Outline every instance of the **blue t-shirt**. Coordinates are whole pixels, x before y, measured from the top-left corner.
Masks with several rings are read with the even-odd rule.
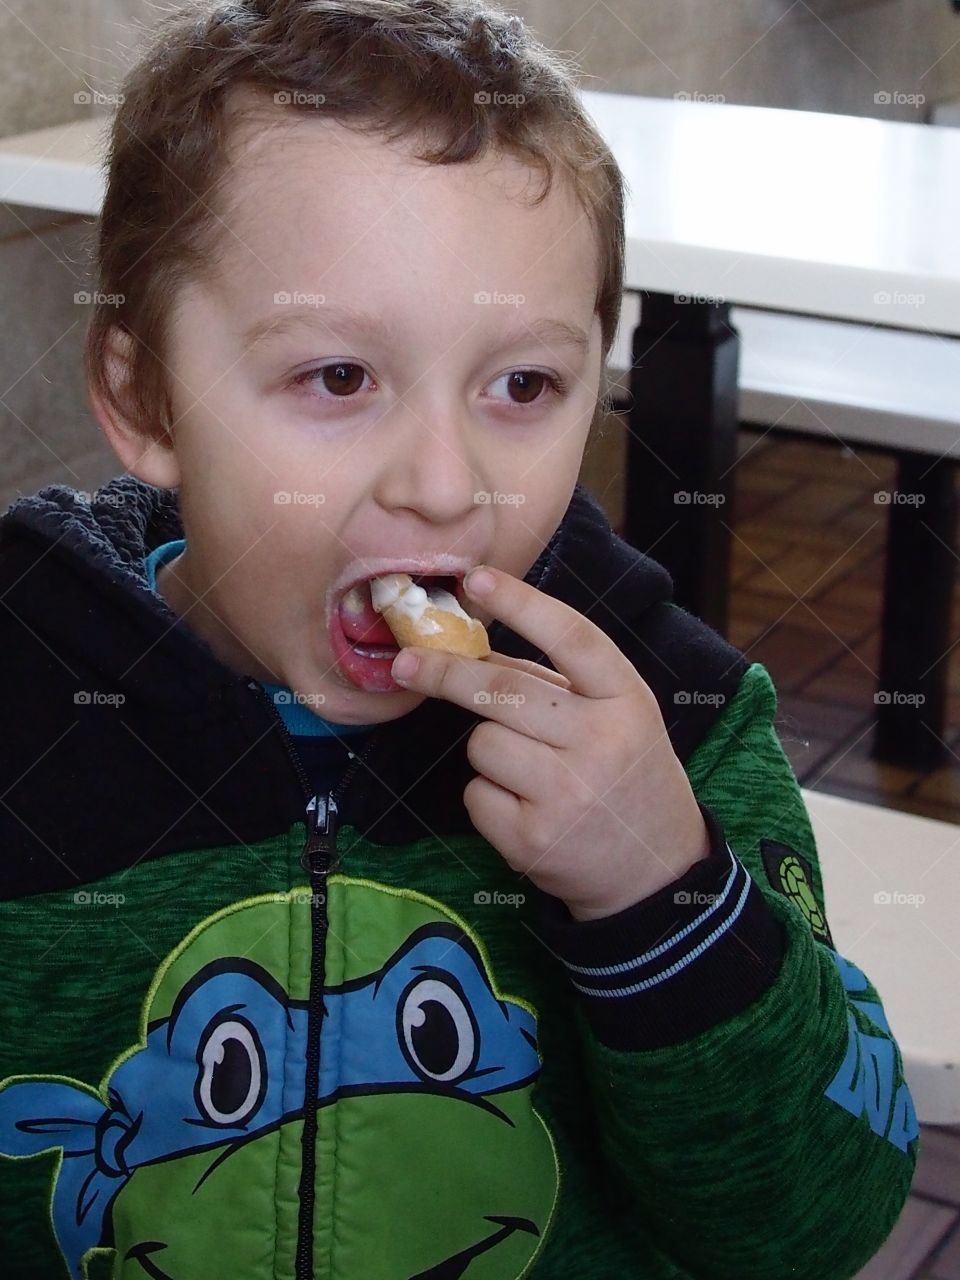
[[[331,788],[367,735],[376,726],[343,724],[327,721],[314,714],[309,707],[295,700],[289,687],[262,681],[257,681],[273,701],[294,741],[295,747],[313,787],[318,791],[326,791]],[[156,575],[159,566],[174,558],[183,551],[187,541],[179,539],[158,546],[143,560],[150,589],[157,593]]]

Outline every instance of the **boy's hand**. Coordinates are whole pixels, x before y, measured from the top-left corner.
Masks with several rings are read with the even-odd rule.
[[[473,824],[515,870],[530,877],[544,891],[563,900],[574,917],[584,920],[610,915],[641,900],[677,878],[709,852],[709,834],[685,773],[670,743],[656,699],[628,659],[600,628],[569,606],[505,572],[483,566],[494,582],[491,592],[480,594],[468,574],[464,589],[490,613],[549,656],[559,673],[494,652],[481,661],[418,647],[405,648],[394,662],[394,679],[409,689],[445,699],[488,717],[468,738],[467,758],[479,774],[465,787],[464,802]],[[401,657],[419,658],[416,673],[403,676]]]

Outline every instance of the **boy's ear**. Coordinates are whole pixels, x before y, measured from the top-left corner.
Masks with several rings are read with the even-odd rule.
[[[180,483],[180,471],[171,436],[166,435],[162,424],[157,424],[157,435],[149,435],[138,429],[132,409],[128,412],[122,411],[121,406],[132,405],[131,394],[133,338],[116,324],[110,328],[107,344],[106,376],[114,393],[112,400],[106,400],[90,382],[88,392],[91,407],[111,446],[127,471],[143,481],[160,488],[176,488]]]

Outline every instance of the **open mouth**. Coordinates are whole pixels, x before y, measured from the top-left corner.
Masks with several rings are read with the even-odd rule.
[[[352,585],[341,597],[331,619],[331,644],[338,667],[358,688],[373,692],[389,692],[401,689],[390,675],[392,663],[399,649],[392,632],[381,614],[373,608],[369,578]],[[449,592],[464,607],[466,600],[462,585],[463,574],[411,574],[412,581],[432,593],[437,589]]]

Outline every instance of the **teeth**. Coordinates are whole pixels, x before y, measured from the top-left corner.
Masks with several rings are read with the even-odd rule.
[[[368,579],[350,588],[342,597],[340,606],[345,613],[357,615],[363,613],[371,602],[372,587],[375,582],[383,583],[398,576],[398,573],[382,575],[378,578]],[[438,590],[446,590],[455,595],[459,580],[453,575],[433,574],[409,575],[414,585],[422,587],[429,595]]]
[[[344,610],[350,613],[358,614],[362,612],[364,607],[363,599],[359,586],[354,586],[343,596],[342,603]]]
[[[354,650],[362,656],[369,658],[380,658],[382,659],[395,657],[399,649],[398,646],[387,648],[377,647],[358,644],[353,645]]]

